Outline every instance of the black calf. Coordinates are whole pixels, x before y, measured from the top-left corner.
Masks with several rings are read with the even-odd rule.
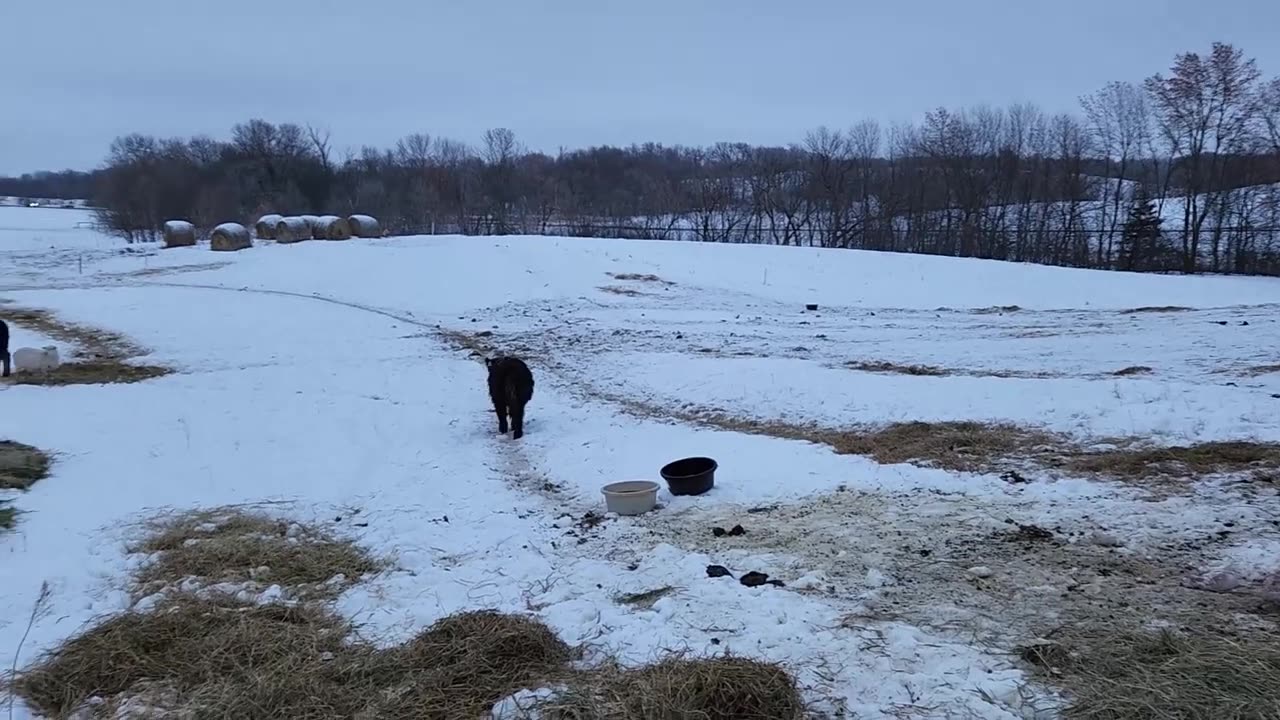
[[[510,417],[513,440],[523,437],[523,423],[525,407],[532,398],[534,387],[533,375],[527,365],[520,358],[510,357],[486,358],[489,394],[498,418],[499,432],[505,434],[508,430],[508,413]]]

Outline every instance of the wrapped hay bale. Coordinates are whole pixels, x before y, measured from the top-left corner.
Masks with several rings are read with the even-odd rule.
[[[352,214],[347,219],[352,235],[358,238],[374,238],[381,237],[382,233],[378,221],[372,216],[360,214]]]
[[[275,232],[275,237],[278,243],[293,243],[312,239],[312,228],[305,218],[298,216],[284,217],[278,222]]]
[[[182,220],[171,220],[165,222],[163,226],[163,240],[165,248],[192,246],[196,245],[196,232],[195,227],[192,223]]]
[[[348,240],[352,235],[350,223],[345,218],[329,215],[318,217],[313,229],[313,235],[315,239],[338,240]]]
[[[216,251],[236,251],[252,247],[252,241],[248,230],[242,225],[238,223],[223,223],[213,229],[210,240],[210,249]]]
[[[278,214],[266,214],[259,218],[255,226],[255,235],[260,239],[277,239],[277,231],[278,225],[284,218]]]

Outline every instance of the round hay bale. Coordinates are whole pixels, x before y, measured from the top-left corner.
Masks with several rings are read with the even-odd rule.
[[[193,224],[184,220],[168,220],[163,225],[163,240],[165,248],[192,246],[196,245],[196,230]]]
[[[303,217],[292,216],[283,218],[278,222],[275,232],[275,237],[278,243],[294,243],[312,239],[312,229],[310,225]]]
[[[238,223],[223,223],[213,229],[210,239],[210,249],[216,251],[236,251],[252,247],[252,241],[248,230],[242,225]]]
[[[277,231],[278,225],[283,218],[280,214],[266,214],[259,218],[255,226],[255,235],[260,239],[277,239]]]
[[[383,233],[377,220],[372,216],[360,214],[352,214],[347,219],[352,235],[358,238],[374,238],[381,237]]]
[[[313,228],[313,235],[315,239],[338,240],[348,240],[352,235],[350,223],[345,218],[329,215],[319,217]]]

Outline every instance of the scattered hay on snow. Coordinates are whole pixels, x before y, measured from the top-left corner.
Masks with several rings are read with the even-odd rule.
[[[726,656],[701,659],[672,658],[634,669],[583,672],[567,689],[536,701],[536,709],[542,717],[581,720],[647,720],[651,718],[696,718],[700,720],[798,720],[804,717],[806,708],[794,678],[780,666],[746,658]]]
[[[131,363],[126,361],[131,357],[143,354],[143,350],[118,333],[64,320],[48,310],[34,308],[6,307],[5,316],[8,321],[39,333],[78,346],[77,355],[92,358],[88,360],[65,362],[54,369],[42,372],[16,374],[0,382],[22,385],[55,386],[91,384],[133,383],[169,374],[173,370],[165,367]]]
[[[476,611],[453,615],[442,619],[404,645],[391,651],[395,664],[408,675],[379,702],[370,717],[409,720],[420,718],[475,718],[486,712],[498,701],[520,690],[540,687],[569,676],[569,664],[578,654],[537,619],[492,611]]]
[[[303,599],[333,598],[366,575],[380,571],[386,566],[350,540],[337,537],[323,529],[237,509],[214,509],[182,514],[153,521],[149,524],[147,537],[129,550],[154,555],[135,575],[138,595],[147,595],[180,585],[192,577],[204,585],[254,582],[264,586],[277,585],[285,588],[290,596]]]
[[[1189,446],[1153,447],[1124,447],[1094,452],[1083,452],[1066,459],[1065,466],[1072,470],[1096,473],[1123,478],[1137,479],[1164,476],[1192,476],[1216,473],[1230,473],[1251,470],[1267,470],[1280,468],[1280,444],[1246,441],[1203,442]]]
[[[913,364],[902,364],[885,361],[850,361],[845,365],[852,369],[864,372],[887,374],[895,374],[919,376],[946,376],[952,374],[945,369],[933,366]]]
[[[1231,636],[1202,628],[1194,631],[1140,631],[1106,627],[1085,632],[1069,630],[1056,638],[1056,644],[1026,648],[1020,653],[1024,659],[1048,673],[1047,680],[1069,692],[1070,702],[1063,714],[1066,718],[1082,720],[1263,720],[1280,716],[1280,635],[1262,630]]]
[[[48,476],[51,464],[49,456],[38,448],[10,440],[0,440],[0,489],[9,490],[27,490],[35,483]]]
[[[189,711],[197,716],[250,718],[265,717],[315,718],[350,717],[362,708],[374,691],[374,672],[381,667],[375,651],[344,642],[351,632],[349,624],[328,610],[305,606],[253,605],[225,598],[207,599],[184,596],[168,599],[151,612],[126,612],[83,631],[17,674],[11,685],[12,692],[47,717],[67,717],[96,698],[110,706],[135,698],[152,710]]]

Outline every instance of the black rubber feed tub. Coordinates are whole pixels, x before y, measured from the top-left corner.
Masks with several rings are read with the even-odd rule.
[[[664,466],[660,472],[661,476],[665,480],[672,495],[699,495],[706,492],[714,486],[714,475],[718,465],[714,459],[706,457],[689,457],[672,462]]]

